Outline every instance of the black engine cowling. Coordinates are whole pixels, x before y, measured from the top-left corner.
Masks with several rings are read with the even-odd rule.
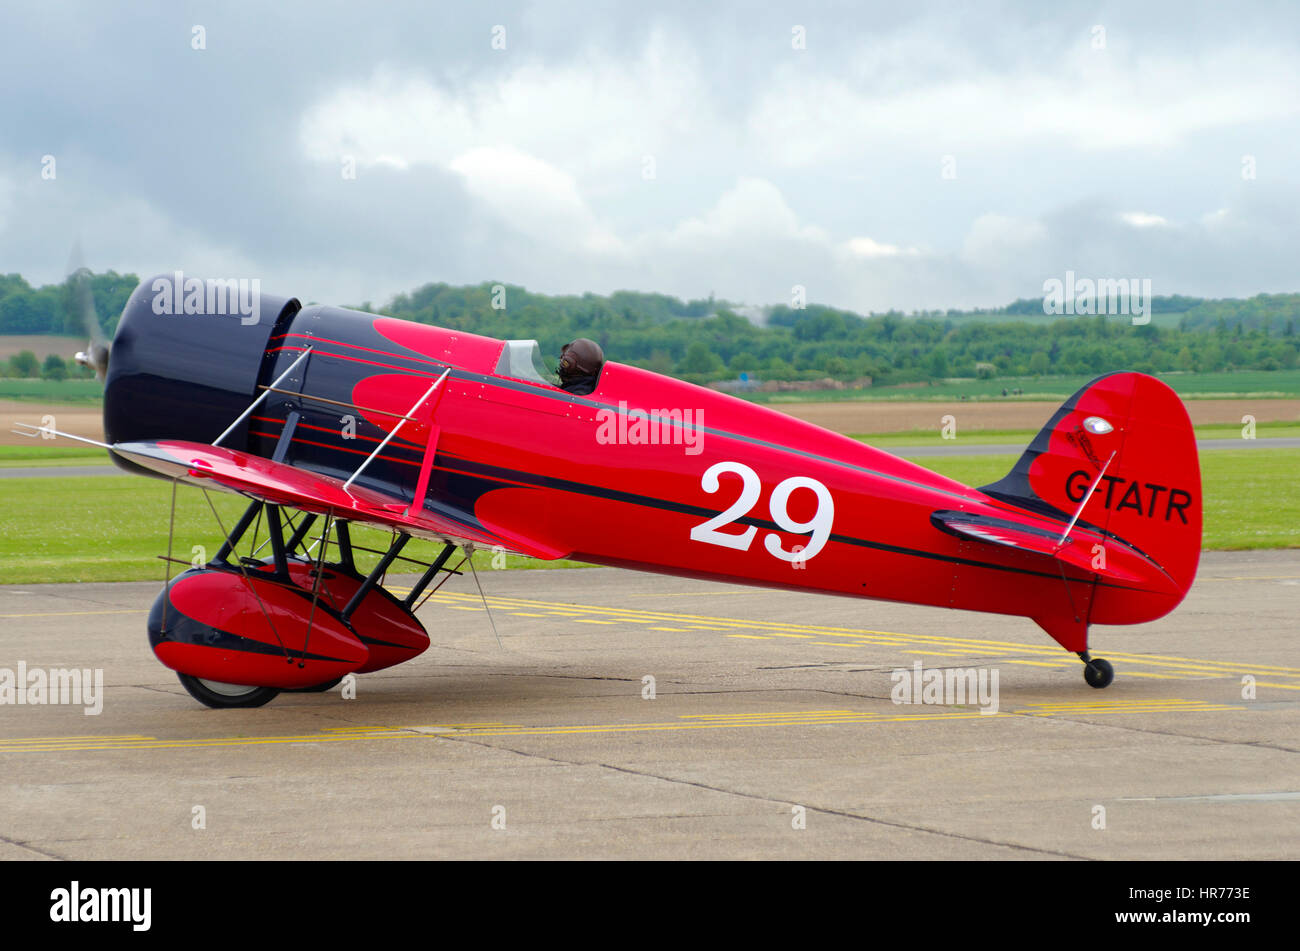
[[[219,281],[186,278],[179,272],[142,281],[125,305],[113,342],[104,398],[104,431],[108,443],[171,438],[210,442],[218,437],[258,394],[258,384],[268,384],[273,358],[265,354],[269,343],[302,307],[298,299],[262,294],[259,280]],[[222,445],[238,449],[247,448],[247,423],[234,430]],[[149,475],[155,474],[114,456],[118,466]]]

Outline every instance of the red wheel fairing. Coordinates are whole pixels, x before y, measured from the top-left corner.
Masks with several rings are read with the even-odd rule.
[[[414,658],[428,649],[430,639],[420,623],[401,603],[381,588],[377,587],[369,592],[349,619],[351,630],[369,651],[368,660],[353,672],[367,673],[387,668]],[[363,579],[327,565],[321,584],[321,602],[336,612],[341,612],[359,588]],[[290,577],[297,586],[310,594],[314,581],[314,565],[292,560],[289,565]]]
[[[366,646],[320,605],[307,630],[311,606],[297,587],[252,573],[246,578],[236,570],[204,568],[189,571],[174,580],[155,602],[149,618],[150,642],[161,663],[174,670],[210,681],[284,688],[308,687],[359,670],[370,658]]]

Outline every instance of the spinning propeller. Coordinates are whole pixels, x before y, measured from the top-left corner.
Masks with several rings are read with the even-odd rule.
[[[91,368],[100,382],[104,382],[108,367],[110,347],[109,342],[105,337],[96,313],[90,283],[91,272],[83,264],[79,242],[74,248],[70,264],[68,281],[72,296],[72,304],[79,316],[89,339],[86,351],[76,352],[74,359],[78,364]]]

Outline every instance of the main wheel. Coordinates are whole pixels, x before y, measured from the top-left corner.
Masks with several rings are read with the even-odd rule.
[[[1107,660],[1094,658],[1085,664],[1084,677],[1089,686],[1099,689],[1107,687],[1113,680],[1115,674],[1112,666]]]
[[[188,693],[198,701],[211,708],[246,708],[259,707],[269,702],[281,691],[277,688],[230,684],[197,678],[183,673],[178,673],[179,680]]]

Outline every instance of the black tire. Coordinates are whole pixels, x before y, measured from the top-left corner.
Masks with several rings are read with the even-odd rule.
[[[1113,680],[1114,672],[1112,665],[1104,659],[1093,659],[1085,665],[1084,676],[1089,686],[1098,689],[1106,688]]]
[[[341,683],[343,677],[339,677],[320,684],[308,687],[298,688],[291,688],[286,692],[313,693],[326,692]]]
[[[263,706],[279,694],[279,688],[224,684],[213,681],[206,681],[186,674],[178,673],[179,680],[188,693],[202,704],[215,709],[234,708],[250,708]]]

